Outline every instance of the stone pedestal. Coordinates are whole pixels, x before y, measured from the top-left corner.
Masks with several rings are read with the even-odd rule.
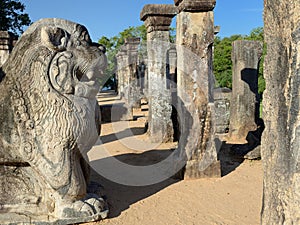
[[[209,177],[220,177],[221,173],[220,167],[220,163],[217,159],[217,150],[215,145],[214,124],[214,111],[213,88],[214,86],[212,70],[212,49],[214,38],[214,16],[213,11],[215,4],[215,0],[206,1],[182,0],[174,0],[179,12],[177,19],[177,34],[176,38],[177,56],[177,77],[178,99],[178,107],[180,122],[181,134],[179,142],[180,154],[177,165],[180,165],[182,160],[186,160],[186,165],[184,175],[185,179]]]
[[[172,19],[176,14],[176,8],[172,5],[161,5],[146,5],[141,12],[141,20],[143,20],[147,29],[147,41],[148,63],[148,83],[149,117],[149,127],[148,131],[150,138],[153,142],[168,142],[173,140],[173,128],[171,118],[172,109],[171,102],[171,94],[170,89],[167,88],[167,78],[166,69],[167,53],[170,46],[170,35],[169,30]]]
[[[233,64],[232,94],[230,112],[230,127],[227,139],[227,143],[236,144],[243,144],[247,143],[246,137],[250,131],[255,131],[257,128],[257,121],[259,117],[259,106],[258,83],[258,74],[259,62],[262,52],[263,47],[261,42],[244,40],[238,40],[233,42],[232,58]]]
[[[0,68],[3,65],[8,58],[10,53],[11,52],[13,47],[13,43],[15,39],[14,35],[11,33],[7,31],[0,31]]]
[[[263,117],[265,124],[265,128],[262,140],[262,156],[264,172],[264,185],[262,217],[261,224],[265,225],[274,224],[299,224],[300,220],[300,159],[299,155],[300,151],[300,47],[300,1],[296,0],[264,0],[265,7],[264,16],[265,26],[264,31],[267,48],[267,56],[265,57],[264,76],[266,80],[266,88],[263,98]]]

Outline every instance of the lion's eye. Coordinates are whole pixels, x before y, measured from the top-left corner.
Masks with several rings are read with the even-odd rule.
[[[80,81],[82,78],[84,74],[80,71],[82,70],[77,69],[76,72],[76,74],[75,74],[78,80]]]

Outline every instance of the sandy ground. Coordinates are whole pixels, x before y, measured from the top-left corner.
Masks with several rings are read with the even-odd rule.
[[[134,111],[136,120],[128,122],[120,122],[106,123],[102,125],[101,140],[89,153],[91,164],[94,168],[91,179],[98,182],[103,186],[102,192],[106,198],[110,209],[109,218],[92,224],[115,225],[170,225],[215,225],[219,224],[234,225],[242,225],[259,224],[262,198],[262,168],[261,161],[246,161],[228,154],[229,146],[224,146],[220,155],[223,176],[217,179],[181,180],[170,178],[161,182],[146,186],[130,186],[118,183],[118,178],[124,182],[132,176],[125,171],[117,167],[111,159],[116,159],[132,166],[146,166],[157,163],[169,156],[175,149],[177,143],[154,145],[148,142],[144,127],[147,110],[143,109]],[[101,96],[100,104],[111,104],[113,99],[117,104],[121,102],[110,96]],[[109,170],[117,173],[103,173],[103,166],[111,166]]]

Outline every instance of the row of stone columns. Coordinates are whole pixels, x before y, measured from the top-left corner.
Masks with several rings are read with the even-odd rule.
[[[149,134],[153,141],[170,141],[173,135],[173,131],[171,118],[172,112],[172,103],[174,108],[178,113],[178,118],[180,126],[179,152],[175,160],[175,164],[182,165],[183,160],[185,163],[185,178],[192,178],[220,176],[220,164],[217,159],[217,151],[214,141],[214,113],[213,90],[214,84],[212,70],[212,49],[214,38],[214,33],[213,10],[215,5],[215,1],[205,1],[205,2],[181,0],[182,1],[175,1],[175,5],[147,5],[142,9],[141,17],[147,28],[148,59],[149,115]],[[170,47],[169,38],[169,28],[172,19],[177,13],[177,20],[176,49],[175,54]],[[169,63],[176,62],[176,77],[174,76],[175,72],[174,66],[168,65],[168,73],[165,72],[166,68],[167,58]],[[177,92],[177,96],[170,94],[175,88]],[[176,54],[177,63],[174,59]],[[177,84],[172,83],[176,80]],[[174,74],[171,80],[171,74]]]
[[[221,93],[214,92],[214,78],[212,73],[213,47],[215,30],[213,10],[216,4],[215,0],[205,1],[175,0],[175,5],[146,5],[141,12],[141,18],[145,23],[147,30],[147,86],[149,106],[149,127],[148,131],[150,138],[153,142],[168,142],[173,140],[176,128],[180,136],[179,146],[180,152],[175,160],[179,164],[186,161],[184,178],[192,178],[220,176],[221,172],[217,155],[219,150],[215,143],[215,134],[218,130],[225,131],[226,122],[229,118],[229,111],[225,116],[221,113],[228,111],[228,93],[222,93],[225,99],[221,99]],[[236,41],[233,45],[233,91],[231,99],[229,135],[227,139],[228,143],[246,143],[246,137],[249,132],[257,129],[259,102],[257,90],[258,64],[262,51],[262,44],[254,41]],[[127,39],[117,55],[119,88],[120,96],[125,99],[128,111],[124,119],[132,119],[132,107],[140,96],[137,87],[142,85],[136,84],[137,72],[137,47],[140,40],[134,39]],[[170,45],[170,35],[169,31],[172,18],[177,14],[177,23],[176,46]],[[222,122],[217,123],[215,115],[222,118]],[[217,98],[218,104],[214,102],[214,94]]]

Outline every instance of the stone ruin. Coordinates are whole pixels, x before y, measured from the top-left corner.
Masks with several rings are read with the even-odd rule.
[[[266,128],[263,134],[262,143],[262,155],[264,171],[264,183],[262,217],[261,224],[265,225],[274,224],[300,224],[300,129],[300,22],[300,1],[296,0],[264,0],[265,41],[267,45],[267,53],[264,63],[264,76],[266,80],[266,88],[263,98],[263,116]]]
[[[96,184],[89,187],[89,167],[86,154],[99,137],[99,107],[95,98],[100,86],[97,80],[106,67],[105,48],[92,42],[85,27],[69,21],[58,19],[43,19],[31,25],[18,41],[7,60],[1,68],[0,75],[0,172],[1,179],[0,200],[0,224],[14,224],[24,223],[37,224],[69,224],[99,220],[107,216],[108,210],[105,202],[97,193],[98,188]]]
[[[220,162],[217,155],[218,151],[215,141],[215,133],[214,131],[215,121],[213,89],[214,85],[214,78],[212,72],[212,63],[214,35],[214,15],[213,10],[216,4],[215,0],[205,1],[179,0],[174,0],[178,11],[177,20],[176,48],[177,46],[177,88],[178,96],[177,105],[180,124],[180,135],[179,146],[180,152],[177,160],[179,164],[182,160],[186,160],[186,165],[184,171],[184,178],[188,179],[192,178],[217,177],[221,176]]]
[[[220,134],[227,134],[229,130],[230,118],[230,101],[232,92],[230,89],[226,88],[217,88],[215,89],[214,90],[214,94],[215,114],[215,133]]]
[[[233,66],[233,75],[230,114],[230,122],[229,133],[226,142],[232,144],[244,144],[248,143],[247,138],[249,132],[257,130],[259,121],[259,111],[260,101],[258,93],[258,78],[259,62],[262,55],[263,47],[263,43],[258,41],[238,40],[233,42],[232,56]]]
[[[148,55],[147,59],[148,63],[148,91],[149,111],[148,132],[152,142],[169,142],[173,140],[173,126],[171,118],[172,111],[171,92],[170,88],[167,87],[168,81],[166,72],[167,54],[170,47],[170,26],[172,19],[176,14],[176,9],[174,5],[158,4],[153,4],[149,5],[145,5],[140,16],[141,20],[144,21],[147,29],[147,51]]]

